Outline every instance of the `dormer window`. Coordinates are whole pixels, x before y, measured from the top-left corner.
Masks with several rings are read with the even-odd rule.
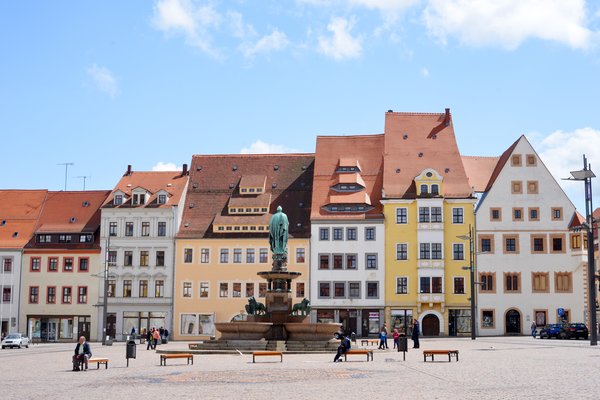
[[[434,195],[439,195],[439,185],[435,184],[432,184],[431,189],[431,194]]]
[[[160,194],[158,197],[158,204],[166,204],[166,202],[167,196],[164,194]]]
[[[137,194],[133,194],[132,204],[135,205],[144,205],[145,203],[145,194],[141,193],[135,193]]]
[[[421,187],[421,195],[429,193],[428,192],[428,185],[424,184],[422,184]]]
[[[115,195],[114,198],[114,204],[115,206],[122,205],[123,203],[123,195]]]

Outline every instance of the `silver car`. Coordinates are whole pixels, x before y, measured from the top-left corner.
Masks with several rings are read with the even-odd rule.
[[[4,349],[7,347],[13,348],[14,347],[20,348],[24,347],[29,348],[30,341],[28,337],[21,333],[12,333],[7,335],[1,343],[2,349]]]

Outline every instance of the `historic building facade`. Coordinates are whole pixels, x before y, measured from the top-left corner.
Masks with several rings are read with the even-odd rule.
[[[163,327],[171,331],[172,327],[174,253],[174,238],[180,225],[188,179],[187,167],[185,164],[182,171],[133,171],[130,165],[102,207],[101,242],[106,259],[106,267],[108,271],[107,290],[108,308],[107,312],[106,335],[117,340],[124,340],[134,327],[138,334],[153,328]],[[101,335],[104,324],[102,309],[99,314],[98,334]],[[100,294],[99,304],[102,305],[104,300],[104,290]]]
[[[292,295],[294,304],[309,296],[308,279],[311,196],[314,154],[284,154],[280,155],[193,155],[183,220],[176,241],[176,259],[174,299],[174,339],[187,340],[219,336],[214,323],[246,318],[245,306],[251,296],[264,304],[267,282],[257,276],[257,272],[271,270],[272,262],[268,236],[270,217],[280,205],[289,218],[288,270],[300,272],[301,276],[292,282]]]

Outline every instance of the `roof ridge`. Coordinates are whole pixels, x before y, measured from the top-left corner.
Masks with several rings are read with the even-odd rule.
[[[314,156],[316,153],[243,153],[245,154],[239,153],[229,153],[227,154],[193,154],[192,157],[205,157],[210,158],[233,157],[250,157],[254,156],[269,157],[301,157]]]
[[[461,157],[466,158],[481,158],[496,159],[500,157],[501,156],[475,156],[461,155]]]
[[[378,136],[384,137],[385,133],[379,133],[375,134],[364,134],[358,135],[350,134],[330,135],[318,135],[315,137],[320,138],[344,138],[353,137],[363,138],[367,137],[369,138],[376,137],[380,137]]]
[[[389,111],[385,113],[387,114],[394,115],[418,115],[431,116],[435,115],[436,116],[445,115],[445,112],[439,113],[416,112],[399,112]]]

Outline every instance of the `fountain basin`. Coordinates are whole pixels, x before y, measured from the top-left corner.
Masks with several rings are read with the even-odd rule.
[[[215,323],[215,327],[221,334],[220,340],[259,340],[267,336],[267,334],[272,328],[273,324],[269,322],[258,322],[240,321],[238,322],[229,322]]]
[[[285,323],[284,325],[288,335],[288,340],[299,341],[328,341],[334,337],[334,333],[340,331],[341,324],[337,323]]]

